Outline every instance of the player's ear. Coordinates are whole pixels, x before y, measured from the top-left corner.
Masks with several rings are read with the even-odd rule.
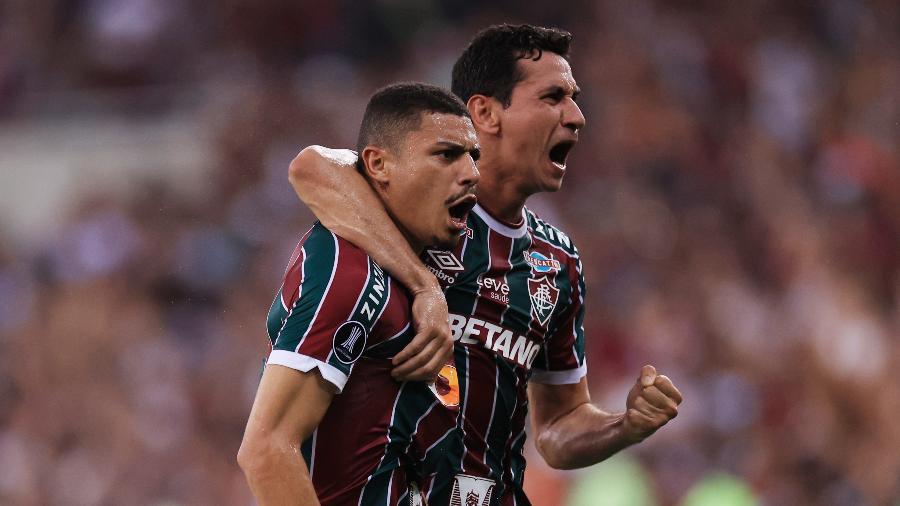
[[[500,130],[500,118],[499,109],[502,108],[502,104],[493,98],[477,94],[470,97],[467,104],[469,112],[476,130],[490,134],[497,134]]]
[[[373,145],[369,145],[364,148],[360,155],[363,165],[367,177],[374,181],[385,185],[389,181],[387,162],[387,152],[383,149]]]

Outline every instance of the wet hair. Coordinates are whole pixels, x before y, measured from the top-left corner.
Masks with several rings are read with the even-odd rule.
[[[559,29],[542,27],[526,24],[517,25],[501,24],[491,26],[479,32],[469,44],[454,65],[452,73],[452,90],[463,102],[467,102],[472,96],[477,94],[495,98],[507,108],[510,104],[512,90],[524,77],[517,61],[526,58],[538,61],[546,50],[568,59],[572,36],[569,32]]]
[[[398,149],[408,133],[421,127],[422,113],[439,113],[470,117],[468,110],[463,102],[449,91],[439,87],[419,82],[405,82],[386,86],[376,91],[370,99],[366,108],[360,128],[357,143],[357,151],[361,154],[366,146],[373,145],[392,150]]]

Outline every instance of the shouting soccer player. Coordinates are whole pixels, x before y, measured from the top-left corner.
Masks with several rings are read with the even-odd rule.
[[[413,382],[399,383],[391,377],[391,358],[412,339],[410,295],[361,250],[319,223],[306,232],[292,256],[281,287],[269,312],[268,331],[272,346],[237,458],[259,504],[320,504],[343,505],[396,504],[409,493],[402,465],[423,458],[427,449],[456,424],[455,378],[446,376],[436,386]],[[387,210],[408,249],[421,252],[427,244],[452,249],[466,230],[467,215],[475,203],[474,186],[478,180],[476,136],[465,104],[446,90],[423,84],[397,84],[378,91],[369,101],[359,134],[360,169],[379,200],[372,204]],[[418,430],[417,423],[427,416],[428,428]]]
[[[585,376],[583,321],[584,279],[577,249],[568,237],[524,207],[531,194],[559,189],[567,169],[566,159],[586,121],[576,102],[579,90],[567,59],[572,35],[564,31],[525,25],[498,25],[480,32],[454,64],[452,90],[467,104],[481,146],[479,203],[470,215],[462,242],[448,251],[430,248],[418,263],[385,213],[371,208],[378,202],[362,180],[333,159],[353,153],[310,146],[291,164],[290,179],[299,196],[325,224],[364,249],[402,283],[417,281],[425,268],[434,273],[443,285],[450,313],[449,323],[455,343],[455,373],[459,380],[460,404],[456,430],[448,432],[421,462],[425,474],[421,485],[430,504],[529,505],[523,490],[525,424],[529,410],[537,449],[551,467],[567,469],[588,466],[648,437],[675,416],[682,397],[669,379],[645,365],[626,399],[624,413],[608,413],[591,404]]]

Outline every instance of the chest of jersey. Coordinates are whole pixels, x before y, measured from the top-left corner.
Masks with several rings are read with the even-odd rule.
[[[572,296],[572,288],[564,251],[534,235],[531,230],[518,237],[511,237],[490,228],[478,218],[470,218],[468,234],[453,251],[427,250],[424,258],[426,265],[436,276],[444,287],[450,313],[450,328],[455,341],[460,345],[501,357],[516,367],[528,371],[549,335],[553,335]]]

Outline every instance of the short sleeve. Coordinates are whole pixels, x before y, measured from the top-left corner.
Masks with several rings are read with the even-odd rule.
[[[531,381],[548,384],[571,384],[579,382],[586,374],[587,369],[584,352],[584,332],[583,323],[585,311],[584,306],[585,283],[580,259],[576,258],[569,265],[569,277],[572,287],[567,305],[563,310],[559,319],[548,335],[544,345],[533,363]]]
[[[389,292],[384,272],[360,250],[340,239],[321,225],[316,225],[303,243],[299,252],[294,254],[283,284],[269,314],[269,331],[272,347],[267,363],[281,365],[303,372],[315,369],[340,392],[350,376],[353,365],[361,356],[374,326],[387,303]]]

